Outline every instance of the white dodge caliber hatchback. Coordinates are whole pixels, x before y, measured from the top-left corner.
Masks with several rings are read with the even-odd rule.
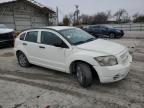
[[[16,39],[15,43],[15,47],[16,53],[20,66],[25,67],[29,67],[31,63],[32,64],[33,64],[48,68],[76,75],[77,79],[81,86],[86,87],[90,86],[92,83],[94,74],[95,75],[97,75],[101,83],[106,83],[118,81],[126,77],[129,71],[130,65],[132,61],[132,58],[129,53],[127,48],[121,45],[106,40],[98,39],[94,38],[93,36],[78,28],[72,27],[58,26],[54,26],[56,27],[49,27],[34,29],[26,30],[21,33],[20,34]]]

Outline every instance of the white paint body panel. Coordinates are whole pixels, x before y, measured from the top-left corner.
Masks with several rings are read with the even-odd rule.
[[[38,43],[31,44],[27,43],[29,44],[28,48],[23,47],[22,43],[24,42],[20,40],[19,41],[19,36],[16,40],[15,46],[15,50],[18,51],[18,50],[23,51],[28,58],[28,59],[30,63],[38,65],[49,68],[64,72],[69,73],[70,73],[70,64],[74,61],[79,60],[84,61],[88,63],[93,66],[97,73],[101,82],[104,83],[108,82],[112,82],[120,80],[124,78],[128,73],[130,65],[132,61],[132,59],[128,52],[128,49],[125,47],[121,45],[108,41],[100,39],[79,45],[75,46],[71,46],[61,35],[54,32],[54,31],[48,30],[46,31],[50,31],[56,34],[66,43],[69,48],[59,48],[54,46],[44,45],[39,43],[40,41],[40,32],[38,38]],[[94,57],[105,56],[109,56],[107,55],[112,55],[116,57],[117,58],[118,64],[114,66],[106,66],[108,67],[101,66],[98,64],[94,58]],[[113,80],[114,75],[116,75],[118,74],[123,75],[117,80]],[[54,30],[59,30],[63,29],[62,27],[56,27],[56,29]],[[39,47],[40,45],[45,47],[45,49],[39,49]],[[125,54],[125,56],[122,60],[121,55]],[[44,29],[37,29],[39,32],[43,30]],[[125,58],[128,57],[128,59],[124,61]],[[65,27],[63,28],[65,29],[70,27]],[[54,29],[54,27],[51,28]]]

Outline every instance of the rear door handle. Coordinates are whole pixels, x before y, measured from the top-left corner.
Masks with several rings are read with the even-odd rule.
[[[46,48],[43,46],[39,46],[39,48],[44,49]]]
[[[23,43],[23,45],[27,46],[27,43]]]

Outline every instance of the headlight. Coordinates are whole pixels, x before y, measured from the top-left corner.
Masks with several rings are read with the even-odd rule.
[[[94,59],[102,66],[113,66],[117,64],[118,64],[117,60],[115,56],[101,56],[99,57],[95,57]]]

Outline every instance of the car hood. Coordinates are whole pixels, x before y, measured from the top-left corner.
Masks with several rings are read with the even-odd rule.
[[[2,34],[9,33],[15,31],[12,29],[4,28],[0,28],[0,34]]]
[[[82,44],[81,45],[77,45],[77,48],[89,51],[92,51],[106,54],[110,55],[114,55],[118,54],[127,48],[125,47],[124,46],[110,41],[101,39],[97,39],[97,40]]]

